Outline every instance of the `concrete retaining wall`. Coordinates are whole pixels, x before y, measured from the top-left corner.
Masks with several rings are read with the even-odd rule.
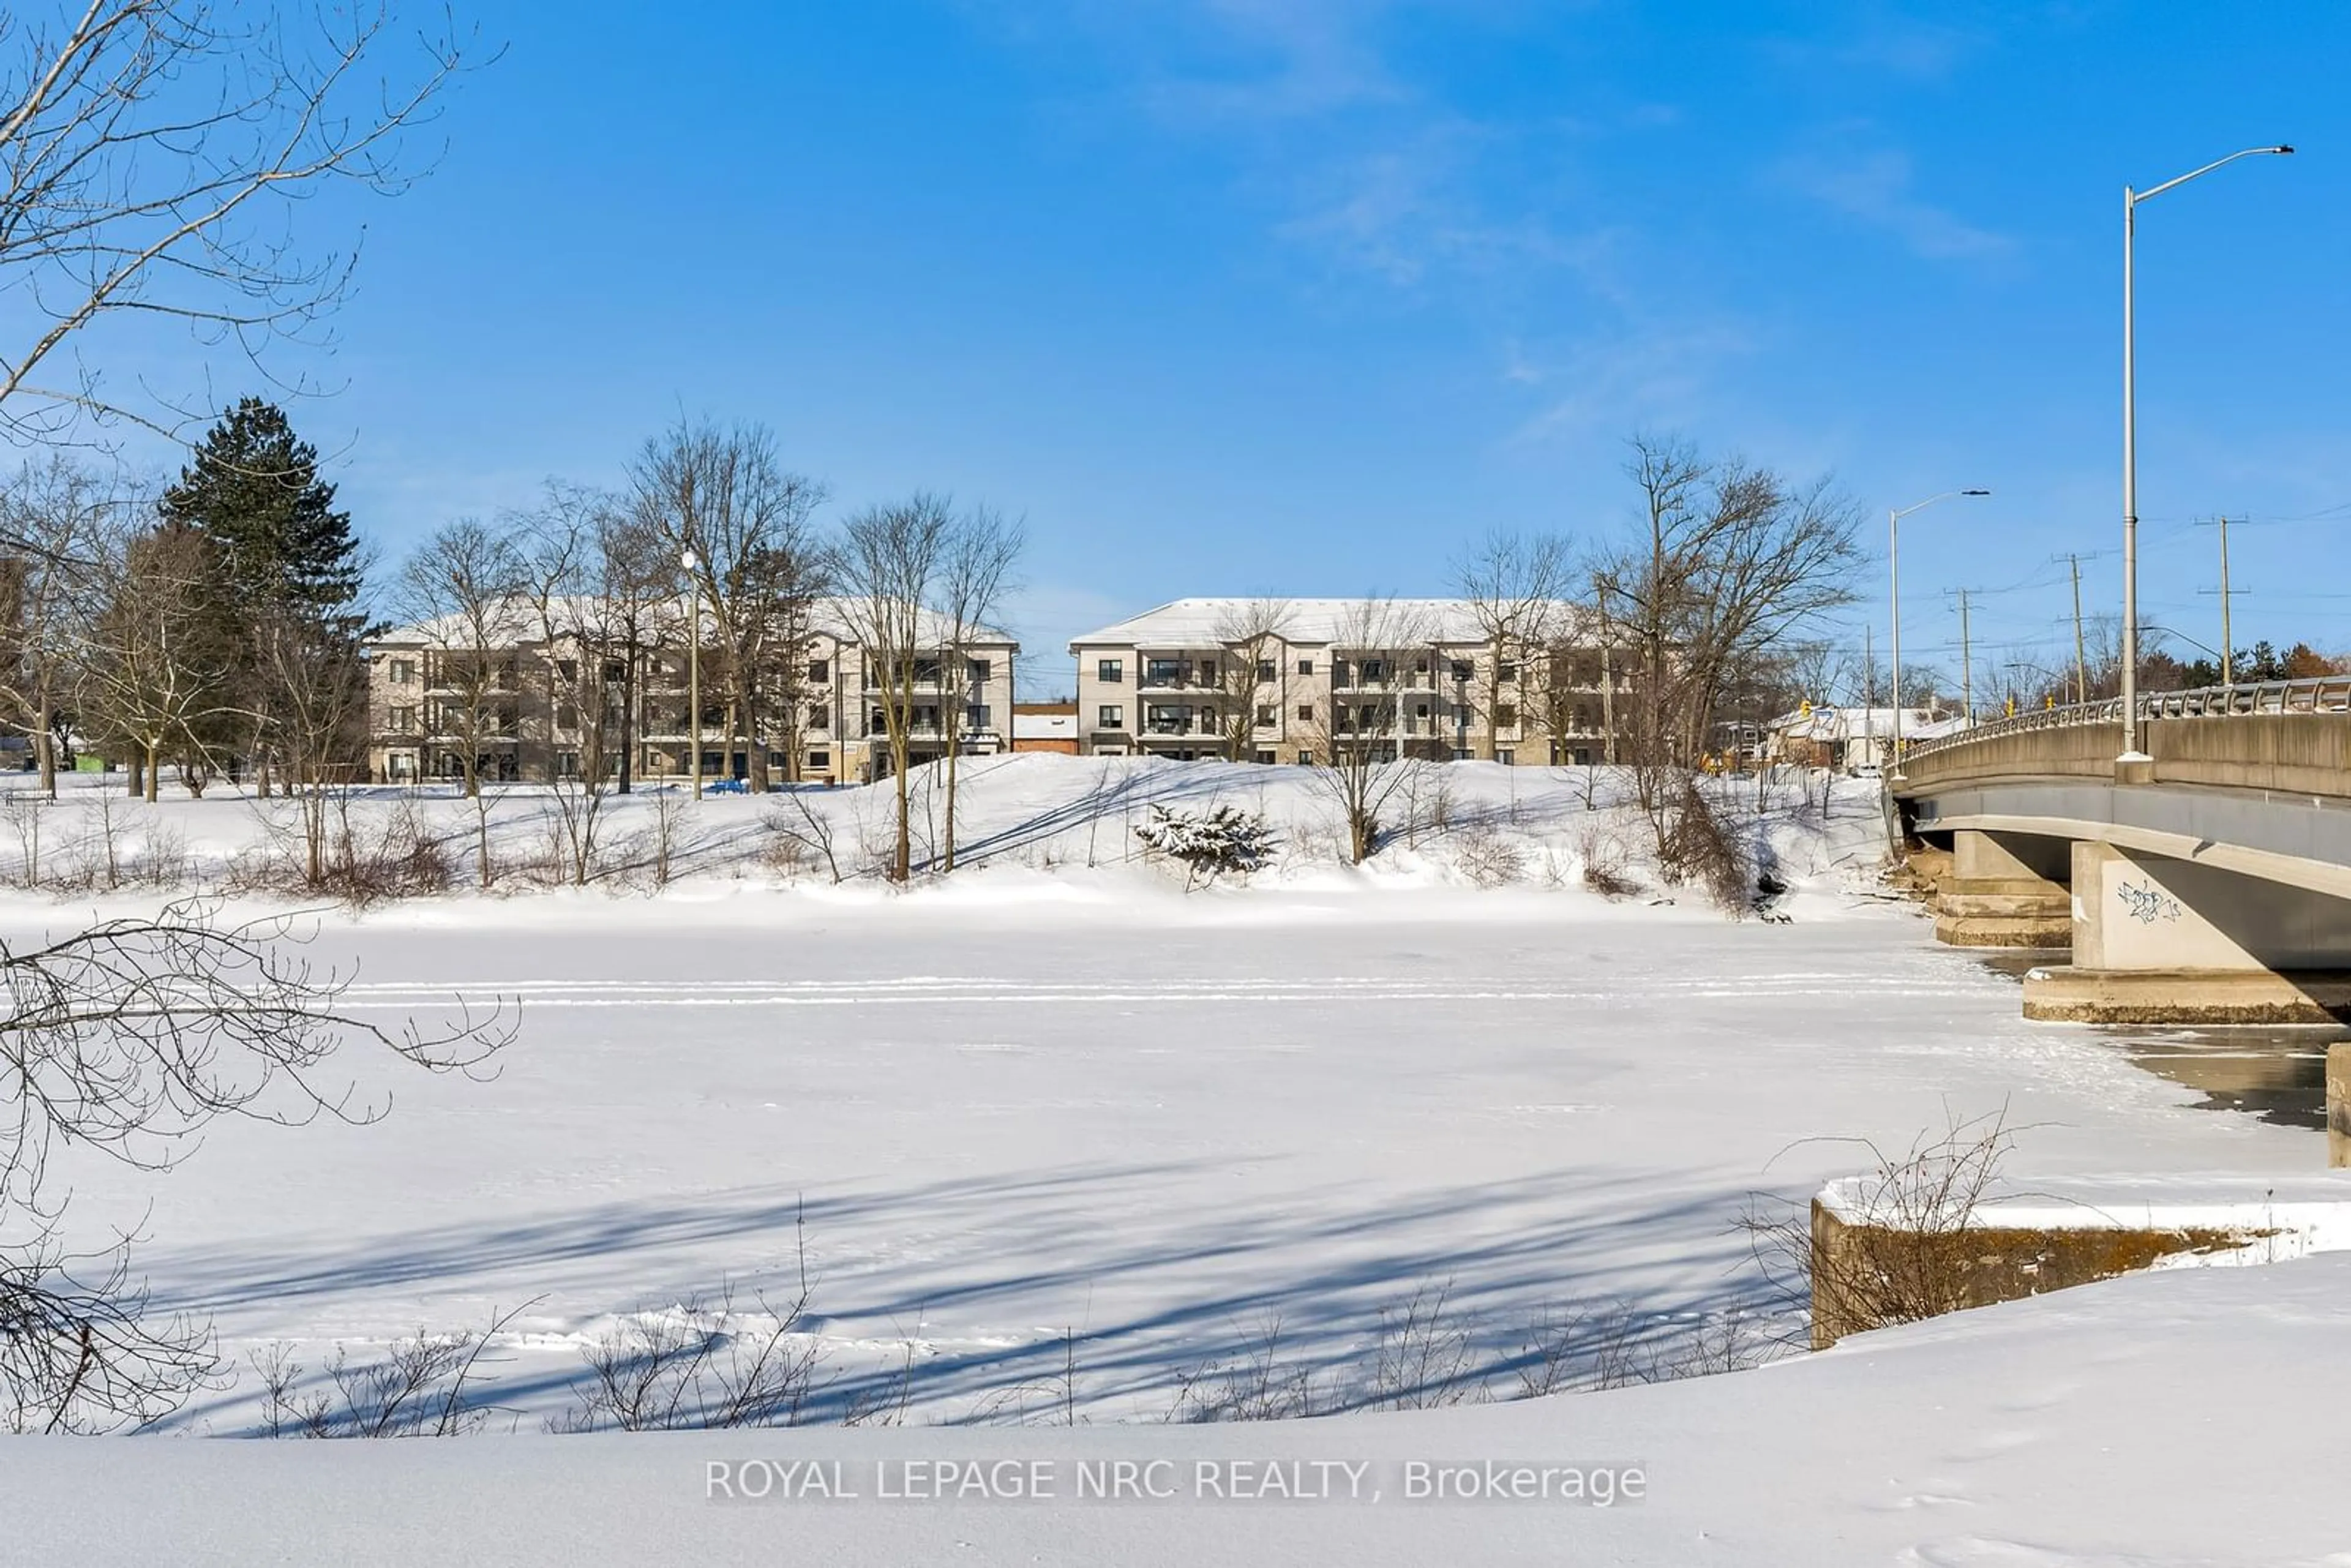
[[[2233,1251],[2254,1244],[2266,1233],[2214,1227],[2153,1228],[2092,1227],[2060,1228],[1984,1227],[1931,1235],[1847,1222],[1816,1198],[1812,1208],[1812,1349],[1825,1349],[1845,1335],[1904,1321],[2032,1296],[2145,1269],[2168,1257]]]

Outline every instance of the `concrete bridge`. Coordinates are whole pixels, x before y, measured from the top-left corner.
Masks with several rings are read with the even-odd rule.
[[[1949,852],[1949,868],[1937,883],[1938,937],[1959,946],[2071,947],[2072,963],[2036,968],[2025,987],[2028,1017],[2110,1022],[2318,1022],[2351,1017],[2351,676],[2143,695],[2139,700],[2140,755],[2122,760],[2122,710],[2116,700],[2035,712],[1907,747],[1888,786],[1907,842]]]

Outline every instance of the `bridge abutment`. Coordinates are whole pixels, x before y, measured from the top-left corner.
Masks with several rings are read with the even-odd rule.
[[[2035,970],[2025,982],[2024,1012],[2030,1018],[2088,1022],[2266,1023],[2325,1022],[2351,1015],[2351,903],[2195,862],[2125,849],[2096,841],[2072,845],[2072,965]]]
[[[2070,866],[2066,841],[2030,835],[1963,829],[1954,831],[1951,871],[1937,885],[1935,934],[1938,941],[1956,946],[1991,948],[2065,947],[2074,937],[2069,891]]]

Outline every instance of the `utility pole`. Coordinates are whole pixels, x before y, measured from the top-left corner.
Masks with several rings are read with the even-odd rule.
[[[2220,584],[2219,591],[2221,627],[2220,655],[2220,684],[2225,688],[2233,688],[2233,650],[2231,629],[2232,591],[2231,587],[2228,540],[2229,519],[2222,515],[2216,519],[2220,544]]]
[[[1864,692],[1863,700],[1865,721],[1865,753],[1876,763],[1874,731],[1874,709],[1876,699],[1874,650],[1872,639],[1873,628],[1865,622]]]
[[[1973,724],[1971,647],[1970,634],[1970,590],[1963,588],[1957,591],[1959,614],[1962,653],[1962,674],[1964,728],[1971,728]]]
[[[2076,687],[2075,697],[2077,704],[2086,704],[2086,659],[2081,599],[2080,564],[2082,558],[2078,552],[2070,552],[2055,558],[2069,562],[2072,575],[2074,625],[2074,632]]]
[[[2231,597],[2229,573],[2228,519],[2222,515],[2218,520],[2220,549],[2220,594],[2221,616],[2220,660],[2222,686],[2226,688],[2233,686],[2232,669],[2233,665],[2231,617]]]

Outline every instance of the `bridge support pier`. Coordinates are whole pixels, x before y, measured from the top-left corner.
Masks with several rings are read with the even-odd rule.
[[[2325,1103],[2326,1107],[2330,1167],[2351,1168],[2351,1041],[2331,1044],[2327,1056]]]
[[[2071,873],[2065,841],[1962,828],[1954,832],[1952,870],[1938,883],[1936,934],[1938,940],[1955,946],[1991,948],[2060,948],[2069,945],[2074,936],[2067,880]]]
[[[2072,845],[2072,965],[2034,970],[2025,980],[2024,1012],[2031,1019],[2109,1023],[2303,1023],[2351,1018],[2351,903],[2251,878],[2193,862],[2124,850],[2104,842],[2080,841]]]

